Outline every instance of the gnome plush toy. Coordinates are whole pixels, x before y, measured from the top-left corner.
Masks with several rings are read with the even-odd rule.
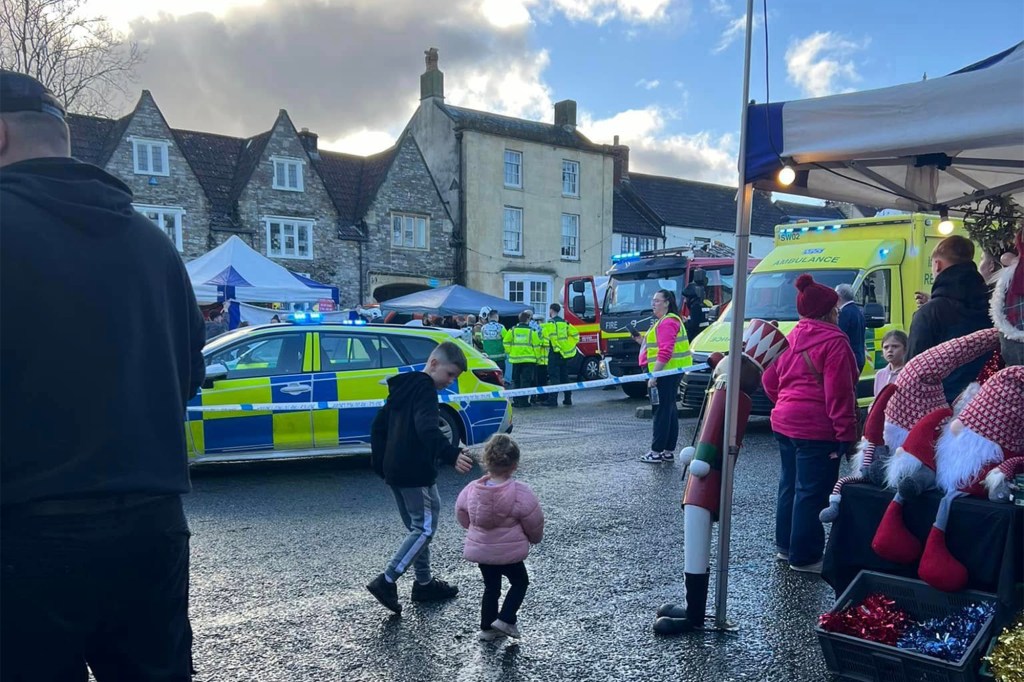
[[[885,465],[885,482],[887,487],[896,490],[904,497],[910,497],[934,487],[934,467],[923,467],[920,459],[901,445],[909,433],[924,416],[942,408],[949,408],[943,389],[942,382],[952,370],[997,349],[999,345],[999,331],[990,328],[944,342],[912,358],[901,372],[896,381],[896,390],[886,408],[885,441],[895,452]]]
[[[966,587],[968,580],[967,568],[948,551],[945,535],[951,503],[957,496],[968,495],[1009,500],[1009,496],[999,490],[1005,486],[1006,477],[1024,464],[1024,366],[1012,366],[997,372],[981,388],[977,395],[943,433],[936,448],[936,477],[938,488],[945,493],[922,555],[918,571],[919,577],[932,586],[945,591],[957,591]]]
[[[884,431],[885,409],[896,388],[895,384],[889,384],[882,389],[870,408],[864,427],[864,433],[856,452],[853,468],[856,474],[838,480],[829,499],[829,506],[820,512],[819,519],[824,523],[831,523],[838,518],[842,487],[848,483],[860,483],[870,481],[869,472],[877,453],[880,459],[887,459],[888,448],[884,442]]]
[[[1024,365],[1024,268],[1021,264],[1021,260],[1024,255],[1024,228],[1020,228],[1016,237],[1016,254],[1009,252],[1003,255],[1001,259],[1005,266],[996,283],[991,300],[990,313],[996,327],[1001,334],[1001,352],[1006,365]]]
[[[882,558],[895,563],[907,564],[913,562],[921,555],[922,544],[907,528],[903,519],[904,496],[898,491],[887,509],[872,541],[872,549]],[[900,451],[918,464],[918,481],[922,480],[921,473],[926,472],[933,482],[935,478],[935,446],[942,428],[952,416],[952,411],[948,406],[933,411],[918,422],[910,432]]]

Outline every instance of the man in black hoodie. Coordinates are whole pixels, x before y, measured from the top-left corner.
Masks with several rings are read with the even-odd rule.
[[[402,606],[397,597],[397,580],[412,564],[416,579],[411,594],[413,601],[435,601],[454,598],[459,589],[431,575],[429,544],[436,533],[440,512],[440,501],[436,484],[438,461],[451,465],[460,473],[467,473],[474,464],[466,451],[450,443],[441,430],[437,391],[445,389],[467,369],[466,356],[454,342],[442,342],[431,354],[423,371],[402,373],[388,379],[389,397],[373,422],[371,429],[372,466],[391,488],[404,524],[409,533],[382,573],[367,585],[367,589],[385,607],[397,614],[401,614]]]
[[[921,307],[914,313],[909,332],[908,359],[942,343],[993,326],[988,312],[989,304],[988,289],[974,262],[974,244],[964,236],[954,235],[941,240],[932,253],[931,268],[935,277],[930,297],[918,291],[917,297]],[[989,354],[955,369],[943,382],[945,397],[951,405],[963,390],[975,379],[991,354]]]
[[[85,679],[87,663],[98,680],[178,681],[191,679],[191,632],[188,622],[189,531],[179,497],[190,490],[184,428],[185,407],[204,379],[204,323],[182,262],[170,240],[154,224],[133,210],[131,190],[103,170],[71,159],[63,106],[36,79],[4,70],[0,74],[0,307],[5,315],[0,340],[3,377],[0,387],[0,531],[2,650],[0,679],[48,681]]]

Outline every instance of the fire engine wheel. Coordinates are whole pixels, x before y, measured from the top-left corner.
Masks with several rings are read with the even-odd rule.
[[[584,381],[593,381],[601,378],[601,366],[599,358],[595,357],[588,357],[581,363],[579,371],[579,380]]]
[[[629,383],[620,384],[623,390],[628,397],[635,399],[645,398],[647,395],[647,386],[646,382],[631,382]]]

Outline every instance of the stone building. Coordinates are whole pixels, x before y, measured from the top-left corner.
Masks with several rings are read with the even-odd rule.
[[[414,140],[404,135],[393,148],[368,158],[319,150],[317,134],[297,129],[283,108],[269,130],[247,138],[170,128],[149,92],[145,90],[133,111],[119,120],[69,114],[73,156],[106,169],[133,189],[135,207],[164,229],[187,261],[193,259],[237,234],[254,248],[292,271],[338,287],[343,306],[372,301],[376,294],[387,298],[411,289],[450,283],[454,275],[455,258],[450,243],[454,225]]]

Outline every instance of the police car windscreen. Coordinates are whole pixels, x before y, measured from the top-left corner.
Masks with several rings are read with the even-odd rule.
[[[653,296],[659,289],[666,289],[674,292],[677,302],[680,300],[682,284],[682,272],[674,273],[659,272],[655,273],[641,273],[634,277],[621,278],[613,275],[609,281],[603,308],[604,314],[610,314],[634,312],[650,310]]]
[[[759,319],[779,321],[798,321],[796,280],[804,271],[795,271],[754,273],[750,275],[747,284],[745,319]],[[832,288],[842,283],[852,284],[858,272],[854,270],[814,270],[809,272],[817,283]],[[731,320],[731,307],[723,319]]]

